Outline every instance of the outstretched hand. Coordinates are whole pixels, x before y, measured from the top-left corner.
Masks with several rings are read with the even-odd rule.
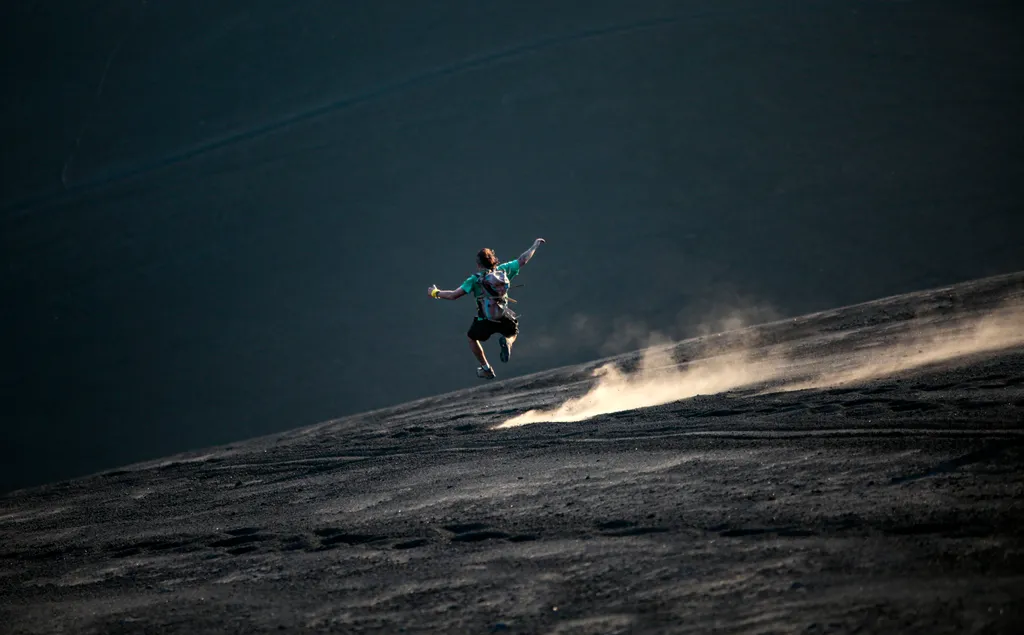
[[[428,295],[433,298],[434,293],[438,288],[436,285],[431,285],[428,289]]]
[[[527,264],[541,244],[545,243],[544,238],[537,238],[528,250],[519,256],[518,261],[521,266]]]

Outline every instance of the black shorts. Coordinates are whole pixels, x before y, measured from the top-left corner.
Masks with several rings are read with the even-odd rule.
[[[518,323],[516,319],[505,316],[499,321],[483,320],[475,319],[468,331],[467,334],[470,339],[478,341],[485,341],[489,339],[491,335],[497,333],[507,337],[512,337],[518,335]]]

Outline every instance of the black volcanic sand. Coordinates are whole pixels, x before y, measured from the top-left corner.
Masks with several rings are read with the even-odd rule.
[[[476,380],[464,335],[475,312],[472,301],[434,302],[424,292],[430,284],[453,289],[475,271],[474,256],[482,246],[514,259],[539,235],[548,241],[516,281],[523,340],[506,379],[641,348],[630,336],[651,326],[682,340],[731,309],[747,309],[765,321],[1024,269],[1024,3],[1017,0],[604,0],[361,0],[47,0],[0,1],[0,140],[0,493],[230,442],[457,390]]]
[[[970,357],[856,385],[765,395],[756,387],[572,423],[544,423],[503,430],[492,427],[532,407],[555,405],[587,389],[596,363],[500,382],[243,443],[18,492],[0,498],[0,615],[6,633],[184,633],[333,632],[544,633],[774,632],[1011,633],[1024,621],[1024,349]],[[1023,295],[1024,273],[860,305],[754,328],[761,342],[820,341],[822,356],[890,337],[916,317],[939,322],[993,308],[1003,297]],[[691,340],[675,347],[682,364],[708,341]],[[628,368],[637,358],[627,355],[616,360]]]

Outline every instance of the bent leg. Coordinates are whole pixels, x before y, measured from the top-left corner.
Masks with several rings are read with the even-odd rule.
[[[469,337],[469,345],[474,355],[482,366],[489,366],[484,350],[480,342]]]
[[[499,341],[501,349],[500,358],[503,363],[509,362],[511,354],[512,346],[518,334],[518,322],[512,318],[504,318],[500,324],[498,332],[502,335]]]
[[[505,319],[501,325],[501,334],[505,339],[509,347],[515,342],[519,334],[518,319]]]

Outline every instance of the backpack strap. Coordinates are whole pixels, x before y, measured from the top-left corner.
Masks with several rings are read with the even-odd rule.
[[[477,313],[478,317],[484,319],[486,318],[483,308],[484,295],[486,295],[486,288],[484,284],[484,280],[488,272],[483,270],[476,273],[477,282],[480,286],[482,291],[482,296],[476,299],[478,312]]]

